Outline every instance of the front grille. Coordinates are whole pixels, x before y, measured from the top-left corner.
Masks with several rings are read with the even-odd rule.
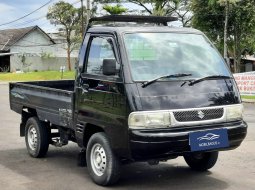
[[[177,111],[173,112],[175,119],[179,122],[184,122],[201,121],[208,120],[217,119],[221,118],[223,116],[223,112],[224,112],[223,108],[215,108],[213,109],[205,109],[195,110],[181,111]]]

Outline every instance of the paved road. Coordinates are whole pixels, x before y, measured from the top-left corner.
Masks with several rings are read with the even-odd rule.
[[[87,168],[77,167],[77,163],[76,159],[79,149],[75,144],[71,144],[63,148],[56,148],[51,146],[47,157],[43,159],[34,159],[28,156],[25,147],[24,138],[19,138],[19,128],[20,116],[9,109],[8,96],[8,85],[0,85],[0,93],[1,91],[0,101],[0,190],[47,190],[78,190],[83,189],[88,190],[105,189],[92,183],[87,173]],[[182,158],[171,160],[165,163],[161,163],[157,166],[150,166],[144,163],[139,163],[123,166],[122,171],[122,176],[119,183],[108,189],[140,189],[154,189],[199,190],[222,189],[241,190],[239,189],[250,190],[255,189],[255,104],[245,104],[245,118],[249,125],[248,136],[239,148],[232,151],[221,152],[219,159],[215,167],[208,172],[202,173],[193,172],[187,166]]]

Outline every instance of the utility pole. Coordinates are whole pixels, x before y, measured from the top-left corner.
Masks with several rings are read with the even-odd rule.
[[[229,1],[227,0],[225,7],[225,18],[224,33],[224,55],[223,53],[225,60],[227,57],[227,32],[228,24],[229,10]]]
[[[84,35],[84,26],[85,28],[84,23],[84,11],[83,0],[81,0],[81,12],[82,22],[81,26],[82,38]]]
[[[90,23],[89,22],[90,16],[90,0],[87,0],[87,23],[86,24]]]

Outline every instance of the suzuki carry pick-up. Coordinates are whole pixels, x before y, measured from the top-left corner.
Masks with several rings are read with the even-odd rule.
[[[224,60],[214,46],[202,32],[191,28],[180,28],[170,27],[166,24],[177,19],[173,17],[139,16],[112,16],[90,18],[79,54],[79,60],[76,66],[76,80],[43,81],[10,83],[10,108],[21,115],[20,135],[25,137],[26,146],[29,154],[36,158],[45,156],[48,150],[49,144],[59,147],[66,145],[71,141],[76,142],[81,149],[80,159],[84,166],[85,160],[89,174],[94,182],[100,185],[110,185],[119,180],[121,165],[138,161],[143,161],[153,164],[182,156],[190,168],[194,170],[203,171],[210,169],[215,165],[219,152],[237,148],[245,138],[247,131],[247,125],[242,117],[243,107],[236,83]]]

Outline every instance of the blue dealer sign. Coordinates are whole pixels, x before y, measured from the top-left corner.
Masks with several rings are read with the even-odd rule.
[[[226,147],[230,146],[229,145],[227,130],[228,129],[222,128],[224,129],[219,129],[203,131],[200,131],[192,133],[189,134],[189,142],[191,149],[191,151],[198,151],[214,149]]]

